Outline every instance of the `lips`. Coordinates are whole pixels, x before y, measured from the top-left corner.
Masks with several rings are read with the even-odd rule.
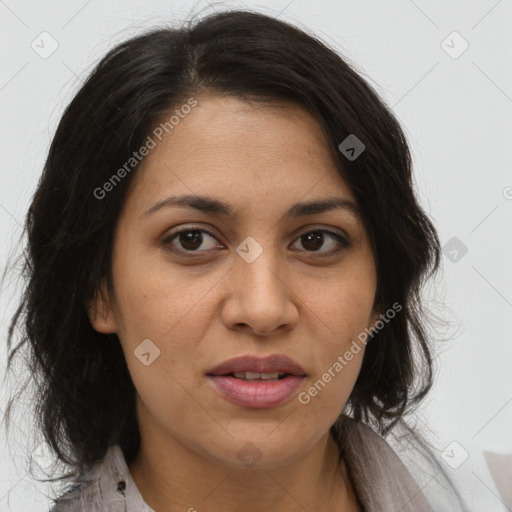
[[[285,355],[271,355],[266,357],[248,356],[235,357],[216,366],[207,372],[207,378],[210,385],[225,399],[238,407],[257,409],[277,407],[288,402],[301,386],[307,375],[303,367]]]
[[[210,376],[224,376],[237,373],[243,373],[247,372],[255,374],[271,374],[276,373],[293,376],[306,376],[306,372],[302,366],[287,356],[279,354],[263,357],[251,356],[249,355],[236,357],[228,360],[216,366],[206,373]]]

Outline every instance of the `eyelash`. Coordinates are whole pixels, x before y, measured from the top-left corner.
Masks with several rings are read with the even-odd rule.
[[[317,251],[306,251],[306,252],[316,256],[323,257],[333,256],[342,250],[347,248],[351,245],[348,239],[344,236],[336,232],[325,229],[312,229],[303,233],[296,238],[297,240],[306,235],[313,233],[319,233],[326,234],[336,240],[341,247],[339,247],[326,253],[324,253]],[[202,228],[192,226],[181,229],[171,234],[162,241],[162,244],[169,247],[173,241],[183,233],[194,232],[200,232],[205,233],[215,239],[217,238],[208,231]],[[170,250],[179,254],[184,254],[186,255],[196,253],[200,253],[203,251],[195,250],[186,250],[171,248]]]

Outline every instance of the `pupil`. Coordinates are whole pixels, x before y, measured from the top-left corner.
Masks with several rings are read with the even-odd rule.
[[[202,240],[202,233],[197,230],[192,231],[188,231],[180,234],[180,241],[182,245],[185,249],[189,249],[191,250],[196,249],[201,246]]]
[[[323,234],[316,232],[311,232],[307,234],[302,236],[306,239],[306,243],[303,242],[303,246],[307,249],[314,250],[320,249],[323,243],[322,239],[323,235]],[[308,247],[308,243],[312,242],[313,247]]]

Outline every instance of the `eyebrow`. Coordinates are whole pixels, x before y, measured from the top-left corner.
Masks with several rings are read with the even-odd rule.
[[[142,214],[140,218],[145,218],[162,209],[174,206],[184,206],[192,208],[202,212],[218,215],[234,216],[232,206],[227,203],[207,196],[189,195],[183,195],[181,196],[171,196],[156,203]],[[294,218],[298,217],[318,214],[337,209],[343,209],[348,211],[358,218],[360,214],[360,208],[352,201],[343,197],[327,197],[296,203],[284,214],[282,218]]]

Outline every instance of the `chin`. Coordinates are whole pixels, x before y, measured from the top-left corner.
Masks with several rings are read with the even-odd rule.
[[[303,437],[292,439],[287,431],[287,437],[278,436],[272,437],[272,429],[268,429],[264,432],[260,429],[245,429],[244,433],[234,435],[231,431],[232,437],[227,435],[229,439],[228,444],[214,445],[210,444],[207,448],[209,457],[231,469],[251,469],[274,470],[294,463],[310,449],[309,441]]]

